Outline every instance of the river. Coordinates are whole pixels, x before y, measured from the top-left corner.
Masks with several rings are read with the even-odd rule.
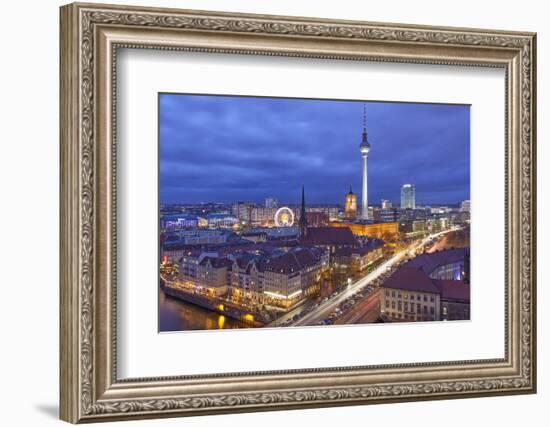
[[[189,330],[232,329],[250,327],[241,322],[217,313],[194,305],[166,295],[162,290],[159,290],[159,328],[160,332],[184,331]]]

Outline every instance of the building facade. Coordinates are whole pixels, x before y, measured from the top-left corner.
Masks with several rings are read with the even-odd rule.
[[[346,193],[344,203],[344,216],[346,220],[355,220],[357,217],[357,196],[355,195],[350,187],[349,193]]]
[[[415,190],[415,186],[412,184],[404,184],[401,188],[401,209],[416,209]]]
[[[255,206],[255,204],[251,202],[238,202],[232,205],[232,214],[241,222],[248,224],[252,222],[252,211]]]
[[[441,294],[441,320],[470,320],[470,285],[462,281],[448,280],[435,280],[436,284],[440,290]]]
[[[253,207],[251,211],[250,222],[252,225],[265,226],[274,225],[275,221],[275,216],[278,209],[277,207]]]
[[[398,268],[381,286],[380,306],[382,315],[391,320],[398,321],[470,320],[470,284],[465,278],[453,273],[449,274],[451,268],[456,263],[452,260],[458,256],[458,252],[450,254],[445,254],[443,258],[437,254],[429,261],[422,255]],[[420,257],[422,262],[414,262]],[[424,254],[429,256],[434,254]]]
[[[440,291],[433,282],[422,270],[408,267],[400,267],[381,285],[380,296],[380,307],[381,315],[388,318],[393,321],[435,321],[440,320],[441,304]]]
[[[354,236],[365,236],[385,240],[390,240],[397,237],[399,233],[399,222],[385,223],[374,223],[372,224],[364,223],[331,222],[329,225],[334,228],[349,228]]]
[[[160,221],[160,226],[161,230],[176,230],[188,228],[194,228],[199,227],[199,217],[195,215],[189,214],[167,214],[161,216]]]
[[[343,247],[336,250],[333,257],[334,261],[332,266],[336,269],[345,269],[353,275],[357,275],[363,272],[368,268],[370,264],[382,257],[384,244],[382,240],[376,239],[369,239],[369,241],[362,246],[352,247]]]
[[[306,208],[306,212],[319,212],[323,213],[327,216],[329,221],[335,221],[339,219],[339,210],[340,210],[338,206],[326,205],[322,205],[324,206],[309,206]],[[298,211],[296,211],[297,217],[298,215]]]
[[[269,197],[265,199],[265,208],[271,209],[275,209],[278,208],[278,201],[277,199],[272,197]]]
[[[231,228],[236,225],[240,221],[236,217],[231,214],[227,213],[212,213],[205,216],[206,221],[207,219],[208,227],[213,228]]]
[[[230,260],[226,258],[221,258],[205,256],[196,266],[195,274],[196,284],[200,290],[210,296],[221,296],[226,294],[228,289],[228,272],[232,264]]]
[[[278,306],[287,308],[297,303],[310,294],[320,290],[321,274],[328,266],[326,255],[321,249],[297,247],[283,254],[267,257],[257,257],[246,254],[234,258],[230,275],[230,287],[229,291],[232,298],[240,299],[244,298],[257,304]]]
[[[399,209],[390,207],[388,208],[383,208],[377,209],[379,208],[373,210],[373,220],[376,222],[384,222],[382,223],[391,222],[397,222],[400,220],[400,216]]]

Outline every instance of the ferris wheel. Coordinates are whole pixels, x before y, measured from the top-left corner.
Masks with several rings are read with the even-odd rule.
[[[294,213],[290,208],[286,207],[280,207],[276,212],[274,218],[275,223],[277,227],[291,227],[294,223]]]

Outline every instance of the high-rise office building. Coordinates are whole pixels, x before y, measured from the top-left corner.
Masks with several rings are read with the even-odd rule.
[[[416,205],[415,200],[415,186],[412,184],[404,184],[401,188],[401,209],[415,209]]]
[[[384,199],[382,199],[381,202],[381,208],[383,209],[387,209],[392,208],[392,202],[388,200]]]

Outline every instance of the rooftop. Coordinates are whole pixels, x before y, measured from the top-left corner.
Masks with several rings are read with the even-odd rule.
[[[439,288],[441,295],[441,299],[445,300],[449,300],[461,302],[470,302],[470,285],[461,280],[442,280],[434,279],[433,281],[435,285]]]
[[[302,243],[306,245],[352,245],[350,246],[358,245],[358,242],[354,236],[350,228],[346,227],[337,228],[335,227],[308,227],[306,237],[302,239]]]
[[[229,259],[225,258],[222,258],[206,256],[207,257],[204,257],[200,263],[200,265],[207,265],[209,262],[211,266],[215,268],[221,268],[225,267],[225,268],[229,267],[233,264],[232,263]]]
[[[261,269],[265,271],[270,271],[280,273],[288,274],[299,271],[315,264],[319,261],[319,255],[315,249],[299,247],[288,252],[283,255],[269,258],[265,261],[261,263]]]
[[[384,242],[379,239],[369,239],[366,243],[360,246],[355,246],[351,247],[349,246],[341,247],[337,248],[335,252],[335,256],[341,256],[348,257],[352,255],[352,254],[365,255],[372,251],[377,249],[383,246]]]
[[[422,269],[403,266],[395,271],[381,286],[383,288],[389,288],[420,292],[439,294],[440,290]]]
[[[470,285],[461,280],[449,280],[431,279],[423,269],[410,267],[406,266],[402,266],[395,271],[381,286],[383,288],[389,288],[417,292],[424,292],[436,294],[440,294],[442,300],[448,300],[469,303],[470,299]]]
[[[456,248],[444,250],[422,254],[409,261],[404,265],[408,267],[421,268],[428,274],[431,274],[435,269],[443,265],[459,262],[464,260],[466,254],[467,248]]]

